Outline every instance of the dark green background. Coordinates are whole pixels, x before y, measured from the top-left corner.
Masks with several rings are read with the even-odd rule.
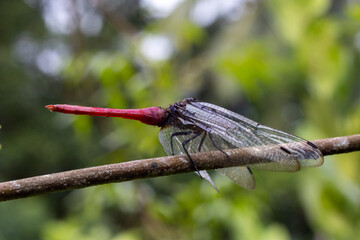
[[[193,97],[225,107],[267,125],[293,133],[307,139],[315,139],[360,133],[360,4],[353,1],[299,0],[280,0],[242,3],[242,8],[228,12],[224,11],[226,1],[219,2],[215,12],[211,11],[211,1],[183,1],[168,16],[160,17],[142,1],[129,0],[119,1],[48,1],[28,0],[24,1],[0,1],[0,122],[1,126],[0,180],[4,181],[73,169],[165,155],[157,138],[158,129],[135,121],[94,117],[64,115],[47,111],[43,105],[61,103],[117,108],[165,107],[186,97]],[[302,170],[296,173],[256,172],[257,188],[252,193],[242,189],[224,177],[217,174],[212,175],[220,191],[220,195],[193,173],[86,188],[0,203],[0,239],[103,239],[120,240],[155,239],[360,239],[360,161],[358,153],[326,157],[323,167]],[[163,35],[172,43],[173,51],[167,59],[154,61],[141,51],[145,39]],[[192,17],[194,7],[201,8],[213,19],[205,26],[196,25]],[[65,26],[55,21],[51,6],[60,14],[57,19],[68,19]],[[161,51],[165,46],[157,46],[151,52]]]

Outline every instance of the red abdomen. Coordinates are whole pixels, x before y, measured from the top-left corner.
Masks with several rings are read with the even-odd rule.
[[[167,111],[161,108],[157,107],[152,107],[140,109],[113,109],[109,108],[87,107],[74,105],[59,104],[55,105],[47,105],[46,108],[52,111],[70,114],[85,115],[97,116],[112,117],[117,117],[136,120],[149,125],[155,125],[160,126],[164,123],[168,116]]]

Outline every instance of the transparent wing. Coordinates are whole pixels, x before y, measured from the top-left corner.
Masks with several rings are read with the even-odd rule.
[[[174,126],[166,126],[160,130],[159,135],[159,139],[166,153],[169,155],[187,154],[186,153],[182,145],[182,143],[188,139],[193,137],[195,133],[188,129],[181,129]],[[233,167],[235,168],[219,169],[216,170],[225,175],[234,181],[239,185],[249,190],[254,189],[255,183],[253,176],[250,170],[246,167]],[[217,150],[213,145],[209,137],[205,131],[202,134],[195,138],[190,141],[186,146],[187,151],[191,154],[193,153]],[[206,171],[199,171],[199,175],[206,180],[217,190],[215,185],[211,178]],[[222,143],[221,147],[226,147],[223,149],[228,149],[230,146],[224,146],[226,143]],[[179,134],[172,136],[176,133],[184,133],[183,135]],[[172,138],[172,142],[173,150],[171,144],[171,137]],[[190,132],[190,134],[184,134]]]
[[[212,104],[203,102],[189,102],[182,113],[187,119],[203,129],[205,129],[231,145],[232,148],[239,147],[250,147],[264,145],[279,145],[279,150],[292,156],[293,158],[282,159],[278,158],[285,155],[278,154],[274,154],[273,158],[269,157],[269,159],[262,164],[251,165],[252,168],[275,171],[295,171],[299,169],[299,165],[310,167],[320,166],[323,162],[323,158],[322,154],[314,144],[299,137],[271,128],[260,124],[236,113]],[[295,143],[292,144],[280,147],[282,143]]]
[[[264,170],[271,170],[275,169],[278,171],[297,171],[300,169],[300,165],[296,158],[292,156],[283,156],[285,155],[281,149],[275,149],[274,153],[269,156],[264,156],[262,164],[253,165],[255,164],[249,165],[249,167]],[[220,173],[231,179],[233,181],[240,186],[248,190],[253,190],[255,187],[255,181],[253,175],[251,171],[248,167],[232,167],[228,168],[215,169]],[[204,142],[204,151],[212,151],[217,150],[213,143],[214,141],[219,149],[232,149],[237,147],[228,142],[220,135],[210,133],[212,140]],[[280,159],[276,162],[273,162],[273,159]],[[247,161],[246,159],[243,160]]]
[[[232,167],[228,168],[216,169],[216,171],[224,175],[233,181],[238,185],[248,190],[252,190],[255,189],[255,180],[252,173],[249,168],[245,167]]]

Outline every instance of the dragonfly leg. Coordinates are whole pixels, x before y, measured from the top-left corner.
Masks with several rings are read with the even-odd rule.
[[[203,144],[207,134],[208,133],[204,131],[204,134],[202,138],[198,147],[198,151],[201,152],[201,148]]]
[[[198,132],[196,133],[195,134],[195,135],[182,142],[182,146],[186,154],[190,160],[195,169],[195,170],[200,177],[201,177],[201,174],[200,174],[198,169],[195,163],[188,152],[186,148],[186,144],[190,142],[192,140],[196,138],[201,135],[202,132]]]
[[[227,158],[231,160],[230,156],[222,149],[220,148],[222,147],[218,146],[219,145],[215,142],[211,133],[208,133],[210,139],[214,147],[220,151],[227,156]]]
[[[189,135],[193,132],[191,131],[187,131],[185,132],[176,132],[171,134],[170,138],[170,142],[172,155],[174,155],[173,141],[173,137],[180,136]]]

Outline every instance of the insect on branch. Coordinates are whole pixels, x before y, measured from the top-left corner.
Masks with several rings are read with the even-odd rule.
[[[177,155],[118,163],[56,173],[16,180],[0,183],[0,201],[22,198],[51,192],[82,188],[92,186],[108,183],[129,181],[135,179],[155,177],[190,172],[194,171],[193,167],[185,155]],[[267,146],[224,150],[231,157],[231,161],[226,155],[219,151],[207,152],[192,154],[192,158],[199,170],[205,170],[237,166],[250,166],[253,164],[266,162],[266,156],[274,152],[277,145]],[[329,155],[351,152],[360,150],[360,134],[354,135],[315,140],[311,141],[317,146],[324,156]]]

